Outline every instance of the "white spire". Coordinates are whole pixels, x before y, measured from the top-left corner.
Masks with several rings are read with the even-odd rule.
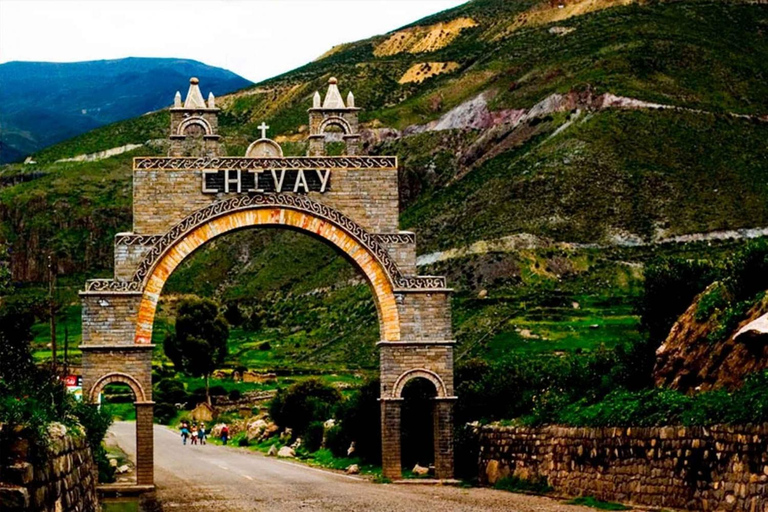
[[[337,80],[334,76],[329,79],[329,85],[328,90],[323,103],[323,108],[328,109],[341,109],[345,108],[345,106],[337,86]]]
[[[202,96],[199,86],[199,80],[194,77],[190,79],[190,85],[184,105],[184,108],[189,109],[205,109],[206,107],[205,103]]]
[[[348,108],[352,108],[355,107],[354,98],[352,91],[349,91],[346,102]]]
[[[321,98],[320,94],[317,90],[314,94],[313,101],[313,108],[321,108]]]
[[[208,101],[207,100],[208,108],[211,109],[215,108],[215,100],[214,96],[212,92],[209,92]]]
[[[181,95],[179,91],[177,91],[174,98],[174,108],[181,108],[182,106],[181,99]]]

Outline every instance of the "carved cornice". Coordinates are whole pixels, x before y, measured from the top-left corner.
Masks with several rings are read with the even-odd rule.
[[[115,237],[115,246],[154,246],[161,237],[161,235],[147,235],[125,234],[117,234]]]
[[[397,170],[397,156],[339,156],[337,157],[274,157],[270,158],[224,157],[134,157],[134,170],[188,170],[211,169],[259,170],[264,169],[374,169]]]
[[[415,243],[415,233],[385,233],[383,234],[376,234],[374,235],[379,243],[391,245],[398,244],[411,244]]]
[[[86,281],[84,293],[106,293],[129,294],[141,294],[143,290],[142,282],[138,282],[133,280],[129,281],[114,280],[108,279],[94,279]]]

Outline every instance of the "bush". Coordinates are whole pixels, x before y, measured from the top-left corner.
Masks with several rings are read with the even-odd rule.
[[[156,403],[154,410],[154,418],[157,423],[164,424],[168,424],[177,415],[177,410],[174,404],[166,403]]]
[[[303,435],[303,445],[308,452],[316,452],[322,445],[324,430],[324,423],[320,421],[312,421],[307,427]]]
[[[288,427],[293,429],[295,436],[302,435],[312,421],[324,421],[333,416],[334,409],[341,400],[340,392],[317,379],[310,379],[291,385],[288,389],[280,389],[272,401],[269,410],[270,415],[277,425],[284,428]]]
[[[154,397],[156,401],[160,403],[173,404],[180,403],[184,404],[189,400],[189,396],[186,391],[182,381],[175,379],[167,378],[159,381],[154,388]]]
[[[366,463],[377,464],[381,462],[381,410],[379,401],[380,391],[380,383],[378,379],[374,379],[367,382],[357,390],[339,407],[336,417],[339,421],[341,440],[346,444],[338,450],[345,456],[351,441],[355,441],[356,449],[355,455],[359,457]],[[329,446],[336,455],[338,453]]]
[[[327,430],[325,433],[325,447],[330,450],[335,457],[347,457],[347,451],[351,443],[351,440],[342,429],[340,425],[335,425]]]
[[[268,351],[272,349],[271,345],[269,341],[265,341],[261,343],[260,343],[258,347],[259,350],[264,351]]]
[[[242,395],[241,391],[237,389],[234,389],[228,393],[228,399],[232,401],[236,401],[241,399]]]
[[[225,387],[220,385],[218,385],[210,387],[210,395],[213,396],[225,396],[228,394]]]

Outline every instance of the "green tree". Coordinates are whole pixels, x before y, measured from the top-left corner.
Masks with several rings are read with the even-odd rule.
[[[6,244],[0,244],[0,298],[9,292],[11,284],[11,276],[8,250]]]
[[[167,336],[164,342],[164,351],[174,364],[176,368],[191,376],[205,378],[206,399],[210,405],[209,381],[210,375],[218,366],[222,364],[227,355],[227,341],[229,334],[229,325],[222,315],[218,304],[208,299],[188,299],[180,302],[176,319],[175,332]]]

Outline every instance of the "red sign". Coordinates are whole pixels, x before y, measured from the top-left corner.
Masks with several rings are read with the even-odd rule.
[[[65,385],[68,387],[77,387],[78,385],[78,376],[76,375],[67,375],[65,379]]]

